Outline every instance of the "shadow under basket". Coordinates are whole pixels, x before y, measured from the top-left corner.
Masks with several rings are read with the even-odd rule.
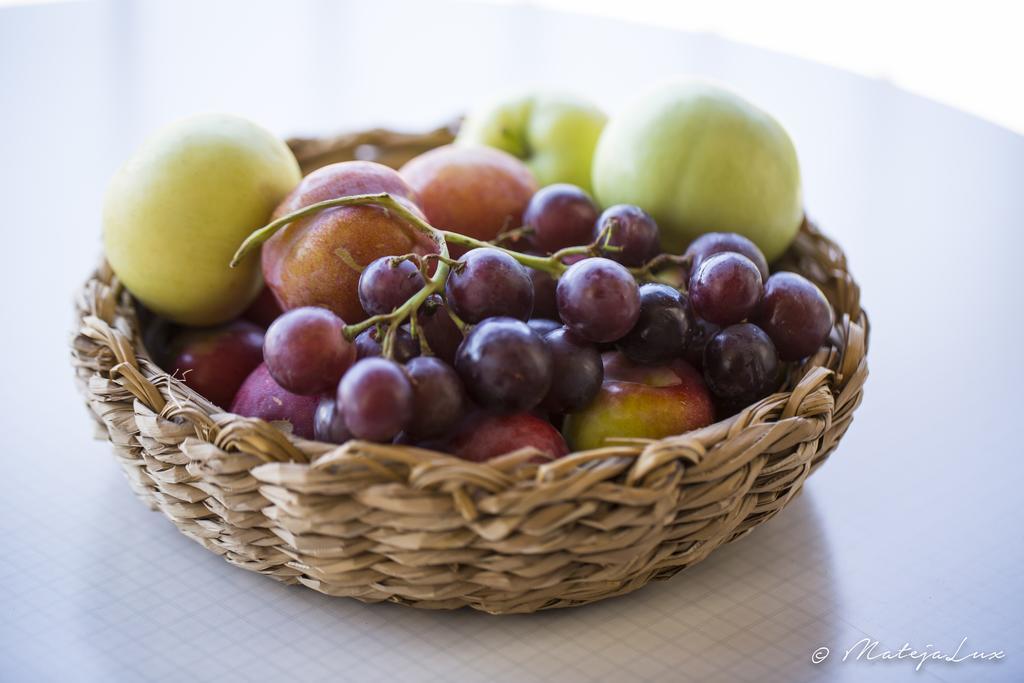
[[[353,441],[340,446],[300,439],[267,422],[226,413],[162,370],[147,354],[133,301],[104,264],[83,287],[77,299],[77,331],[71,346],[78,383],[105,439],[109,439],[135,493],[187,535],[237,566],[332,595],[444,610],[464,606],[493,613],[512,613],[578,605],[629,592],[699,562],[722,544],[741,537],[779,512],[799,491],[807,476],[823,463],[849,427],[867,375],[868,321],[859,304],[859,290],[837,245],[805,222],[782,264],[818,283],[836,310],[836,324],[824,346],[792,371],[782,390],[711,426],[658,441],[633,441],[568,456],[540,466],[528,462],[533,451],[519,451],[481,465],[423,449]],[[379,130],[324,139],[290,140],[304,172],[329,163],[360,157],[396,166],[427,149],[452,141],[451,128],[423,134],[402,134]]]

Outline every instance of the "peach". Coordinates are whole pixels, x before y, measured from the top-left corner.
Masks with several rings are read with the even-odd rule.
[[[434,226],[486,241],[494,240],[501,231],[521,227],[523,212],[538,186],[530,171],[523,162],[507,153],[489,147],[468,147],[448,145],[431,150],[411,160],[399,170],[416,194],[419,205],[429,222]]]
[[[347,323],[359,322],[367,317],[358,300],[358,281],[362,268],[381,256],[436,252],[436,246],[428,237],[394,213],[377,206],[334,207],[294,222],[281,229],[262,246],[263,278],[284,310],[305,306],[320,306],[332,310]],[[347,161],[326,166],[309,174],[275,211],[275,218],[324,200],[352,195],[385,192],[392,194],[418,212],[414,202],[414,192],[394,170],[377,163],[361,161]]]

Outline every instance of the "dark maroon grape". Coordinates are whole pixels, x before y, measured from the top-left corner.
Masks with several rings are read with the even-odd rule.
[[[649,364],[660,363],[679,357],[684,353],[690,332],[691,322],[689,308],[685,299],[676,289],[664,284],[648,283],[639,287],[640,301],[640,315],[636,324],[628,334],[617,342],[618,349],[634,362]]]
[[[505,316],[526,320],[530,315],[533,305],[533,286],[528,271],[511,256],[494,248],[478,248],[470,251],[464,255],[447,279],[445,291],[448,304],[461,319],[469,323],[477,323],[489,317]]]
[[[345,424],[344,417],[341,411],[337,410],[335,397],[322,397],[318,405],[314,417],[314,436],[317,441],[340,444],[344,443],[353,437]]]
[[[749,258],[734,252],[723,252],[712,256],[702,262],[699,268],[691,276],[689,286],[689,299],[694,312],[699,316],[714,323],[725,326],[743,321],[754,312],[761,298],[763,290],[761,276],[756,265]]]
[[[690,273],[696,272],[702,262],[714,254],[726,252],[735,252],[747,257],[756,265],[764,282],[769,278],[769,268],[766,260],[760,249],[749,239],[736,233],[711,232],[703,234],[691,243],[684,254],[692,259],[690,267]]]
[[[592,229],[598,214],[598,210],[591,197],[579,187],[569,184],[559,183],[544,187],[534,194],[527,206],[523,216],[524,227],[533,230],[533,242],[542,250],[550,253],[566,247],[586,244],[590,242]]]
[[[378,338],[385,332],[375,327],[371,327],[359,334],[354,341],[358,359],[378,357],[383,355],[382,339]],[[405,363],[410,359],[419,355],[420,351],[419,343],[413,338],[405,325],[396,330],[392,351],[393,359],[400,363]]]
[[[730,405],[749,404],[771,394],[778,385],[780,373],[780,362],[774,345],[768,335],[755,325],[748,323],[742,323],[722,329],[711,338],[704,350],[704,376],[709,387],[715,395]]]
[[[556,292],[557,282],[549,273],[530,268],[528,269],[533,286],[534,295],[533,306],[530,317],[554,319],[558,318]]]
[[[639,318],[640,302],[638,287],[631,273],[619,263],[603,258],[589,258],[578,262],[568,268],[558,281],[557,298],[559,317],[571,330],[584,339],[598,343],[616,341],[629,332]]]
[[[551,382],[552,363],[549,351],[543,339],[521,321],[506,317],[486,319],[468,334],[457,355],[455,367],[470,395],[483,407],[502,412],[515,412],[528,410],[538,405],[546,395]]]
[[[778,272],[767,279],[761,303],[754,317],[754,322],[760,326],[772,340],[782,359],[791,361],[803,358],[815,352],[827,338],[834,323],[834,316],[832,308],[822,291],[810,281],[798,274],[789,272]]]
[[[406,429],[407,434],[413,439],[418,440],[442,436],[453,429],[462,416],[465,407],[464,392],[461,381],[453,368],[436,357],[422,357],[413,359],[406,364],[406,373],[411,382],[413,390],[413,416]]]
[[[370,316],[390,313],[403,304],[424,286],[425,281],[417,265],[409,260],[402,260],[398,257],[387,256],[376,259],[363,270],[358,281],[358,297],[364,311]]]
[[[690,364],[700,370],[703,366],[703,353],[708,342],[722,327],[695,316],[690,308],[689,316],[691,324],[685,350],[683,356]]]
[[[455,355],[464,335],[452,319],[444,302],[440,295],[433,294],[422,304],[418,312],[417,319],[419,330],[433,354],[450,364],[454,363]]]
[[[302,307],[288,311],[276,319],[266,332],[263,349],[264,358],[271,376],[283,389],[296,394],[313,395],[333,388],[356,359],[356,348],[344,335],[345,322],[330,310],[317,307]]]
[[[409,380],[399,365],[393,361],[382,358],[367,358],[357,362],[345,375],[338,386],[337,401],[342,407],[347,428],[355,438],[381,442],[389,442],[409,424],[413,416],[413,390]]]
[[[593,229],[593,239],[607,240],[607,245],[619,248],[615,250],[602,250],[602,255],[628,266],[635,267],[641,265],[660,252],[659,228],[653,218],[638,206],[621,204],[610,207],[604,211],[596,222]],[[606,238],[602,238],[607,230]]]
[[[601,355],[595,346],[581,339],[566,328],[562,327],[547,334],[544,338],[552,358],[552,379],[550,388],[541,406],[544,410],[557,414],[576,411],[586,406],[594,399],[601,388],[604,374]]]
[[[543,337],[548,333],[563,327],[562,323],[555,320],[540,318],[533,318],[527,322],[528,326],[532,329],[539,335]]]

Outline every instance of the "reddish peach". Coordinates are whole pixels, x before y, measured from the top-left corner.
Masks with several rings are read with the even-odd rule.
[[[332,310],[348,323],[358,322],[367,317],[359,302],[357,290],[359,275],[364,267],[380,256],[434,252],[436,247],[430,239],[392,212],[376,206],[332,208],[294,222],[282,229],[264,244],[262,254],[263,273],[267,284],[284,310],[305,306],[320,306]],[[393,169],[372,162],[350,161],[326,166],[308,175],[275,211],[275,218],[324,200],[352,195],[385,192],[392,194],[415,210],[413,191]]]
[[[468,147],[448,145],[431,150],[413,159],[400,169],[400,173],[414,190],[420,207],[432,225],[485,241],[493,240],[503,230],[520,227],[523,213],[530,199],[537,189],[537,184],[528,168],[518,159],[504,152],[489,147]]]

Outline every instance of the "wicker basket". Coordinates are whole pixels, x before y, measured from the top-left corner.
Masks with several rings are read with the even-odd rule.
[[[498,614],[578,605],[636,590],[652,579],[665,579],[771,518],[798,493],[805,479],[835,449],[859,404],[865,379],[868,324],[841,249],[806,222],[786,257],[788,266],[819,284],[837,311],[837,322],[827,344],[791,374],[785,389],[710,427],[658,441],[637,441],[572,455],[542,466],[528,463],[533,451],[516,452],[482,465],[416,448],[353,442],[338,446],[299,439],[264,421],[227,414],[160,369],[147,355],[133,302],[104,264],[84,286],[77,300],[79,330],[71,343],[78,384],[137,495],[169,518],[185,534],[233,564],[328,594],[439,609],[466,606]],[[421,136],[374,131],[322,140],[290,141],[305,172],[324,164],[359,157],[396,165],[452,138],[447,127]]]

